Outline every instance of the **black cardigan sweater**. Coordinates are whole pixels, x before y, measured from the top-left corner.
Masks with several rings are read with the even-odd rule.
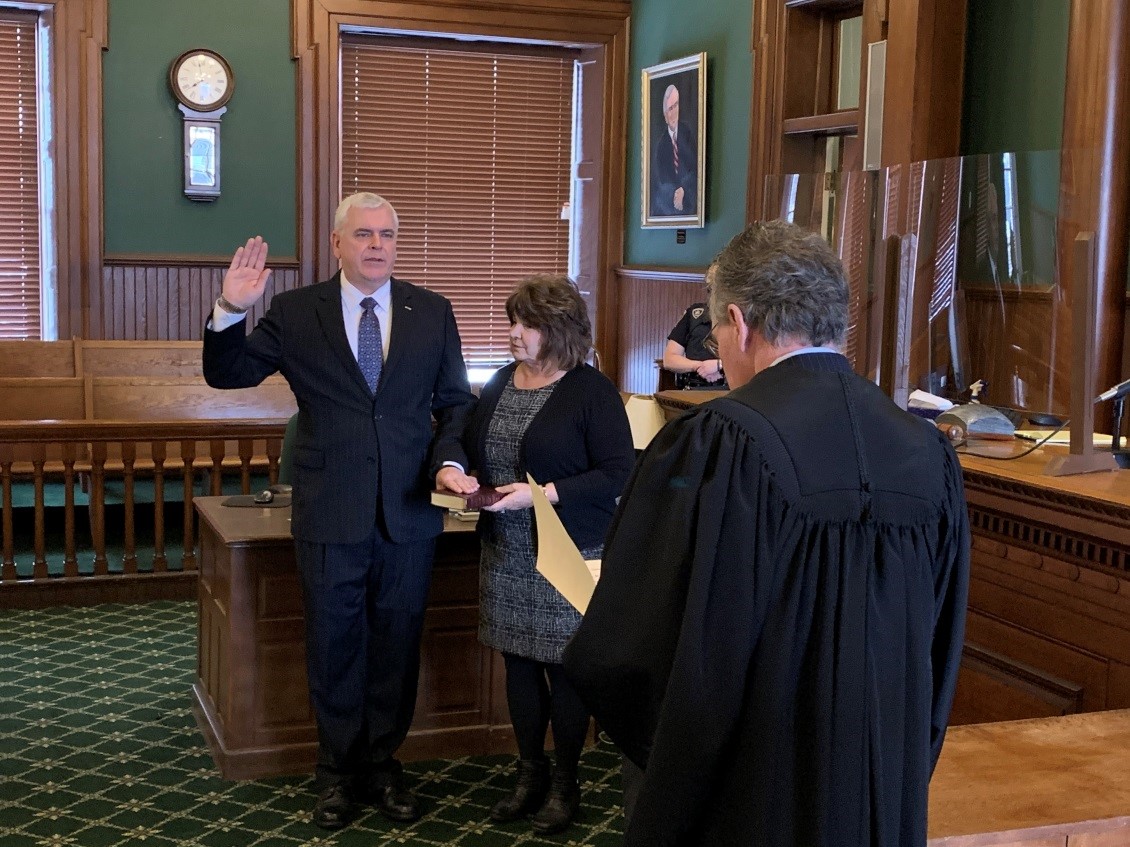
[[[528,472],[540,486],[554,483],[559,500],[556,509],[572,540],[581,550],[602,545],[616,505],[634,463],[635,453],[628,420],[620,394],[609,379],[592,367],[583,364],[567,372],[527,428],[520,450],[520,467],[523,474]],[[473,469],[482,469],[488,425],[499,399],[517,364],[513,363],[499,370],[486,384],[464,431],[463,443]],[[483,510],[478,525],[480,533],[489,536],[493,532],[494,516]]]

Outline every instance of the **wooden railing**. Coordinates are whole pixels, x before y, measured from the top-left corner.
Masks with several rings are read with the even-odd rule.
[[[135,578],[172,571],[166,546],[165,502],[166,482],[183,488],[183,534],[179,568],[187,572],[196,568],[193,496],[198,475],[208,475],[211,494],[222,494],[224,474],[239,478],[242,493],[250,493],[253,472],[266,473],[270,483],[276,483],[286,418],[262,420],[100,421],[0,421],[0,585],[112,576],[107,556],[106,481],[120,478],[123,488],[123,509],[121,577]],[[31,577],[17,575],[13,482],[30,480],[34,489]],[[61,575],[48,576],[46,487],[60,482],[64,493],[63,564]],[[139,567],[135,521],[140,506],[135,499],[135,483],[140,477],[153,479],[153,560]],[[77,482],[89,496],[89,547],[93,552],[93,572],[81,574],[77,554],[75,487]]]

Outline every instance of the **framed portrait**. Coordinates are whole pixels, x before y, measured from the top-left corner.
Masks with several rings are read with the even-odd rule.
[[[702,228],[705,223],[706,80],[706,52],[642,69],[642,192],[641,215],[643,228]]]

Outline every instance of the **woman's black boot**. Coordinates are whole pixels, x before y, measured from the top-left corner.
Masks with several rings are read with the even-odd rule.
[[[549,764],[546,759],[539,760],[519,760],[516,784],[512,792],[493,806],[489,814],[490,820],[497,823],[505,823],[519,819],[541,808],[550,786]]]
[[[549,791],[542,806],[530,819],[534,830],[542,834],[551,834],[560,832],[566,829],[576,816],[579,807],[580,795],[576,768],[562,768],[558,763],[554,768],[551,777]]]

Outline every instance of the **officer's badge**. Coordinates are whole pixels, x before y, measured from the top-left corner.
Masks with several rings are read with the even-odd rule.
[[[705,307],[699,307],[692,309],[691,314],[692,318],[696,320],[702,317],[705,311]]]

